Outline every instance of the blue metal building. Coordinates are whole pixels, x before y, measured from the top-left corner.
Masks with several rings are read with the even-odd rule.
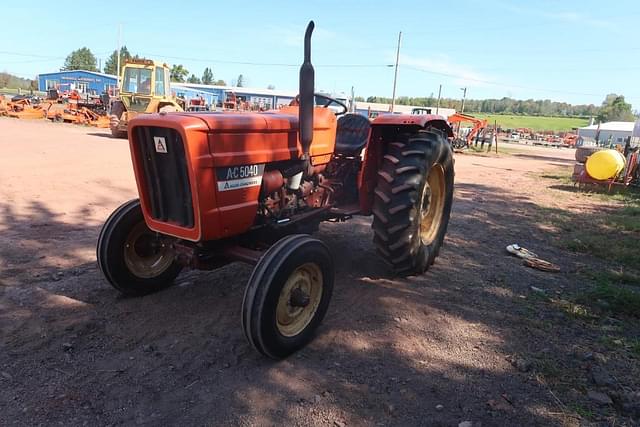
[[[204,90],[200,88],[196,89],[188,86],[188,85],[180,83],[171,82],[171,90],[173,95],[184,99],[188,101],[191,99],[200,97],[204,98],[206,104],[214,107],[224,100],[224,93],[220,93],[216,91]]]
[[[88,93],[100,94],[106,91],[114,91],[117,86],[117,76],[90,71],[78,70],[72,71],[62,71],[40,74],[38,76],[38,85],[40,91],[45,91],[56,88],[62,91],[78,90],[79,92]]]
[[[266,109],[278,108],[282,106],[287,105],[295,98],[296,92],[254,88],[225,86],[183,83],[175,85],[210,93],[217,98],[219,104],[227,99],[231,93],[235,94],[238,99],[251,105]]]
[[[296,97],[296,92],[251,88],[224,86],[182,83],[172,83],[171,86],[173,95],[188,99],[202,96],[207,104],[219,107],[228,97],[229,93],[234,93],[239,100],[264,109],[278,108],[283,105],[287,105]],[[114,94],[117,87],[117,76],[92,71],[78,70],[38,74],[38,81],[39,91],[45,91],[55,88],[62,92],[74,90],[85,93],[101,94],[106,91]]]

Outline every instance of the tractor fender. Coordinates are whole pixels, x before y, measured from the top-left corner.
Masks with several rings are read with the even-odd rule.
[[[386,114],[379,116],[372,121],[372,127],[383,126],[400,126],[417,127],[423,129],[430,127],[438,129],[446,133],[448,137],[453,137],[454,135],[452,130],[445,118],[439,115],[432,114],[420,115],[396,114]]]
[[[415,133],[430,128],[438,129],[448,137],[453,137],[453,131],[443,116],[435,115],[421,115],[387,114],[378,117],[371,122],[372,127],[371,134],[358,180],[359,200],[361,214],[367,215],[371,213],[375,189],[380,165],[387,150],[386,145],[397,141],[396,136],[408,133]]]

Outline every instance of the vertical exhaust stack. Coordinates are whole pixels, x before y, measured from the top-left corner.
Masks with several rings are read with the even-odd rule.
[[[299,85],[299,137],[303,152],[302,159],[306,162],[308,170],[310,168],[310,148],[313,138],[313,120],[314,98],[314,69],[311,63],[311,36],[315,25],[313,21],[310,21],[305,32],[304,43],[304,61],[300,68]]]

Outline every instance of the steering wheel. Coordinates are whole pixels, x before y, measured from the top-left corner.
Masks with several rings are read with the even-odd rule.
[[[319,106],[323,108],[329,108],[329,105],[336,104],[340,107],[342,107],[342,111],[334,113],[337,116],[347,113],[348,108],[345,104],[338,100],[334,98],[318,93],[314,93],[314,101],[320,98],[326,101]],[[295,98],[289,105],[300,105],[300,95],[298,94]]]

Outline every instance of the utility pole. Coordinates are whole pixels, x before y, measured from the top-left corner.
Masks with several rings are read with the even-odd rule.
[[[396,93],[396,89],[397,77],[399,61],[399,57],[401,38],[402,32],[399,32],[397,48],[397,52],[395,66],[393,89],[392,100],[390,112],[393,113],[394,111]]]
[[[122,25],[120,22],[118,25],[118,32],[117,53],[117,86],[119,89],[120,85],[120,76],[121,62],[120,64],[121,39]]]
[[[355,112],[355,97],[354,86],[352,86],[351,89],[351,100],[349,108],[349,112]]]
[[[465,87],[459,89],[463,90],[463,94],[461,110],[461,114],[465,113],[464,112],[465,100],[466,98],[467,88]]]
[[[439,114],[439,110],[441,97],[441,92],[442,86],[440,83],[439,87],[438,98],[437,102],[436,115]]]

